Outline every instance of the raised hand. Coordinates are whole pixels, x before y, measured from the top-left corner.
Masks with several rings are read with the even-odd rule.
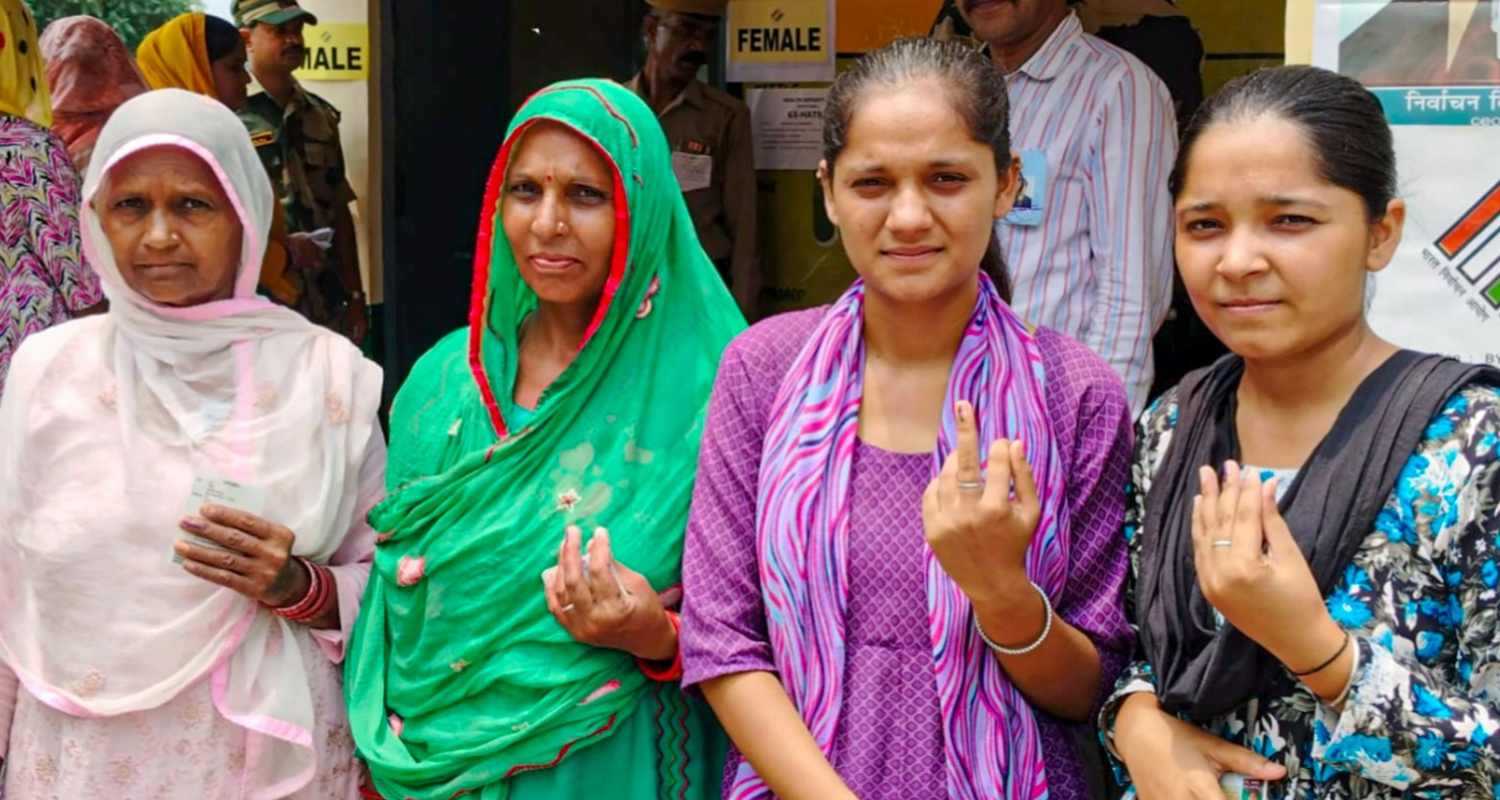
[[[955,407],[957,441],[936,478],[928,486],[923,497],[923,520],[926,539],[942,567],[971,600],[1007,599],[1033,592],[1026,575],[1025,556],[1040,519],[1040,504],[1023,442],[998,439],[989,447],[988,476],[981,474],[977,423],[972,405],[961,400]]]
[[[1263,484],[1258,476],[1232,461],[1226,464],[1222,488],[1214,469],[1204,466],[1200,471],[1201,492],[1194,501],[1192,532],[1195,564],[1203,596],[1238,630],[1257,642],[1294,671],[1306,671],[1324,662],[1343,643],[1344,633],[1328,613],[1316,581],[1275,500],[1275,480]]]
[[[665,661],[674,658],[677,648],[676,632],[657,593],[645,577],[614,560],[608,530],[597,527],[588,545],[586,564],[582,552],[581,529],[569,525],[559,550],[558,565],[543,574],[548,609],[558,622],[578,641],[595,646],[621,650],[648,661]]]

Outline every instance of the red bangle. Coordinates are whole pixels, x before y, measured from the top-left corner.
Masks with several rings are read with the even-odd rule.
[[[273,613],[286,618],[298,617],[308,612],[322,592],[322,577],[313,564],[305,559],[297,557],[297,562],[301,564],[309,578],[307,590],[300,600],[290,605],[272,608]]]
[[[271,612],[291,622],[307,623],[323,614],[335,595],[336,587],[332,574],[327,568],[303,558],[297,558],[308,572],[310,580],[308,589],[303,598],[293,605],[279,608],[271,608]]]
[[[332,574],[328,568],[311,562],[307,562],[310,571],[318,576],[319,587],[309,607],[303,613],[291,616],[289,620],[301,623],[308,623],[324,614],[336,597],[337,587]]]
[[[638,658],[636,660],[638,668],[648,679],[663,683],[680,681],[683,674],[683,665],[680,644],[672,660],[664,668],[661,661],[649,661]],[[680,619],[677,613],[667,610],[665,613],[676,634],[680,637],[681,625]]]

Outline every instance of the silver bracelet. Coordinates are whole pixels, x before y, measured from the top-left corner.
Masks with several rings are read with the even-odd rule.
[[[1002,655],[1011,656],[1017,656],[1029,654],[1041,646],[1049,635],[1053,624],[1054,614],[1048,595],[1032,580],[1031,585],[1041,597],[1044,604],[1045,617],[1043,628],[1035,640],[1024,646],[1017,648],[1011,648],[1000,645],[989,638],[983,629],[977,613],[973,616],[976,630],[981,638],[989,648]]]

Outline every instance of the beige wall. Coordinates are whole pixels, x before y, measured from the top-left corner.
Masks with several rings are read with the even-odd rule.
[[[370,25],[369,47],[367,52],[368,78],[362,81],[303,81],[306,87],[338,108],[342,114],[340,132],[349,179],[358,197],[353,212],[358,232],[361,268],[366,290],[372,303],[381,302],[380,200],[377,149],[373,145],[379,118],[377,108],[379,80],[378,63],[378,0],[300,0],[301,6],[316,14],[322,23],[362,23]],[[315,26],[305,32],[310,44],[317,34]]]

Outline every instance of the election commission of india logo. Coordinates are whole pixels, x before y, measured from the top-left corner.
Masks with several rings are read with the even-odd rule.
[[[1454,220],[1450,227],[1440,235],[1427,255],[1430,261],[1439,257],[1448,263],[1441,274],[1461,291],[1476,291],[1491,309],[1500,310],[1500,240],[1500,193],[1500,180],[1490,189]]]

